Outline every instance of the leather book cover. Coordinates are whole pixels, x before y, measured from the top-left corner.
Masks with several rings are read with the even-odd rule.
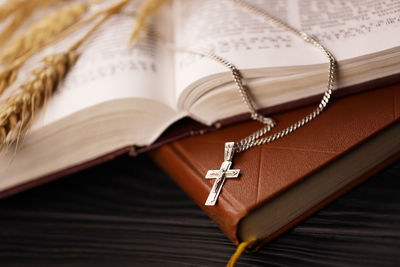
[[[224,185],[216,206],[209,207],[204,205],[215,179],[205,179],[205,175],[209,169],[219,169],[224,157],[224,142],[240,140],[261,127],[259,122],[247,122],[234,125],[209,133],[180,140],[163,146],[151,152],[152,157],[171,177],[217,224],[226,235],[237,245],[239,241],[237,235],[237,227],[242,218],[262,205],[313,173],[339,158],[346,153],[360,146],[366,141],[390,126],[399,123],[400,113],[400,85],[398,85],[351,96],[333,101],[325,111],[313,121],[289,135],[271,143],[256,147],[235,155],[232,169],[241,169],[241,176],[237,179],[227,179]],[[271,239],[296,223],[398,158],[399,154],[390,157],[354,181],[348,184],[334,194],[329,195],[321,202],[267,238]],[[278,122],[278,124],[272,132],[278,131],[292,124],[312,111],[316,106],[307,107],[278,114],[273,116]]]

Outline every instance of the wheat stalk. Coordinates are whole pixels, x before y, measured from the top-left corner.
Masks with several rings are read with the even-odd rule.
[[[138,14],[136,20],[135,25],[130,38],[129,43],[132,44],[135,40],[139,34],[140,30],[145,29],[145,24],[148,18],[156,13],[163,4],[164,4],[165,0],[147,0],[143,2],[143,3],[139,8],[137,14]]]
[[[3,62],[9,63],[15,60],[19,57],[30,51],[39,49],[41,47],[50,39],[63,31],[70,26],[78,21],[88,8],[88,4],[84,3],[77,3],[66,7],[64,7],[34,23],[27,31],[15,39],[3,52],[1,58]]]

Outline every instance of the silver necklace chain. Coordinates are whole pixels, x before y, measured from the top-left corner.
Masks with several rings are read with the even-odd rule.
[[[265,117],[256,111],[253,100],[250,96],[248,91],[243,84],[242,77],[238,69],[230,62],[221,57],[211,53],[207,53],[209,57],[229,68],[232,72],[233,78],[242,97],[243,101],[248,107],[250,111],[252,119],[257,120],[266,125],[266,126],[244,138],[234,144],[234,150],[237,154],[250,148],[268,143],[283,137],[303,126],[318,116],[326,107],[330,99],[334,86],[336,61],[332,54],[320,43],[306,33],[298,30],[292,27],[286,23],[268,14],[262,10],[249,4],[245,1],[241,0],[230,0],[233,2],[243,7],[269,21],[270,21],[292,33],[319,49],[329,60],[327,86],[326,84],[326,89],[319,104],[312,112],[295,123],[280,131],[265,137],[261,137],[267,133],[275,126],[275,122],[271,118]]]
[[[249,4],[243,0],[230,0],[246,9],[283,28],[299,37],[319,49],[329,60],[328,75],[328,79],[325,92],[318,106],[309,114],[293,124],[286,128],[273,134],[263,137],[266,133],[270,132],[276,123],[273,119],[264,116],[257,111],[255,104],[248,90],[244,85],[242,75],[236,66],[229,61],[211,52],[206,52],[178,47],[170,44],[171,49],[184,52],[201,55],[209,58],[229,68],[232,73],[233,78],[240,93],[243,101],[247,106],[250,112],[252,119],[259,121],[265,125],[259,130],[236,142],[225,142],[224,160],[219,170],[209,170],[204,178],[209,179],[216,179],[213,185],[205,203],[206,206],[214,206],[225,182],[226,178],[238,178],[241,169],[231,169],[233,157],[235,153],[239,153],[247,150],[253,147],[265,144],[286,136],[309,122],[318,116],[326,107],[330,99],[334,87],[335,71],[335,67],[336,63],[335,59],[329,51],[317,41],[307,34],[292,27],[286,23]]]
[[[284,22],[272,16],[260,9],[250,4],[243,0],[229,0],[247,9],[253,13],[292,33],[320,50],[329,60],[328,73],[328,77],[325,91],[319,105],[309,114],[293,124],[282,130],[268,136],[262,137],[272,129],[277,123],[269,117],[265,117],[257,111],[255,104],[247,88],[243,82],[243,78],[238,68],[231,62],[209,51],[205,51],[178,47],[173,44],[167,42],[156,31],[154,35],[163,40],[168,47],[174,50],[188,53],[195,54],[209,58],[227,67],[231,72],[235,83],[239,91],[243,101],[247,106],[251,114],[251,118],[265,124],[263,128],[234,143],[233,149],[237,154],[253,147],[265,144],[286,136],[309,122],[318,116],[326,107],[330,99],[334,86],[336,63],[334,56],[319,42],[306,33],[296,29]]]

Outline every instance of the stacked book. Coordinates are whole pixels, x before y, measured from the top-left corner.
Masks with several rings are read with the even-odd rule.
[[[132,48],[126,48],[132,20],[124,13],[116,14],[110,22],[98,30],[56,94],[36,118],[29,132],[16,152],[3,154],[0,159],[0,198],[127,153],[136,154],[148,151],[153,158],[200,206],[235,244],[256,239],[256,247],[264,244],[397,159],[400,154],[400,30],[399,3],[387,0],[379,0],[366,6],[360,2],[320,2],[310,5],[307,0],[290,1],[289,5],[256,1],[259,9],[266,10],[295,28],[306,32],[325,46],[338,61],[333,101],[324,112],[308,124],[280,139],[248,150],[235,156],[233,168],[241,171],[236,179],[227,179],[215,206],[204,206],[215,179],[205,179],[208,170],[218,169],[223,159],[225,142],[235,142],[261,128],[262,124],[252,121],[228,69],[214,60],[191,51],[205,50],[230,61],[239,69],[260,111],[278,121],[271,134],[286,128],[313,111],[324,92],[329,64],[319,50],[284,29],[231,1],[173,1],[161,10],[154,22],[156,30],[164,35],[162,39],[142,39]],[[187,50],[171,49],[171,43]]]

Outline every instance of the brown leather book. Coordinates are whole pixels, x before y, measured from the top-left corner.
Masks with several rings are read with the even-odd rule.
[[[232,169],[240,169],[240,176],[235,179],[227,179],[215,206],[204,206],[205,202],[215,179],[204,179],[208,170],[218,169],[224,158],[224,142],[236,141],[248,135],[262,126],[256,122],[248,122],[235,125],[213,132],[180,140],[163,146],[151,153],[153,158],[194,200],[216,223],[221,229],[235,244],[254,238],[260,239],[259,244],[270,240],[387,165],[399,158],[400,153],[400,85],[351,96],[334,101],[329,108],[313,121],[289,135],[271,143],[255,147],[234,156]],[[295,122],[312,111],[315,105],[272,116],[279,122],[273,133]]]

